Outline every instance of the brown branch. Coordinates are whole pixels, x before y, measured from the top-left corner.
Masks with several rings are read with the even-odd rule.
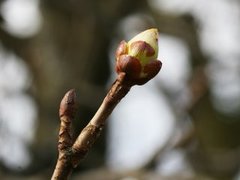
[[[74,116],[76,109],[76,95],[74,89],[67,92],[62,101],[60,105],[60,109],[59,114],[61,121],[60,129],[59,134],[59,146],[58,144],[59,155],[57,163],[51,180],[63,180],[68,179],[72,171],[86,155],[89,151],[91,147],[96,140],[99,136],[103,128],[108,117],[112,112],[115,107],[120,101],[128,92],[133,84],[130,84],[126,77],[125,73],[119,73],[117,80],[113,84],[107,95],[103,101],[100,107],[94,116],[90,121],[88,125],[84,128],[73,144],[72,142],[71,127],[71,123],[74,118]]]
[[[128,92],[132,86],[126,81],[125,77],[125,73],[121,73],[113,84],[107,95],[103,101],[103,102],[98,110],[87,126],[82,131],[73,145],[72,149],[72,153],[74,154],[72,161],[74,167],[76,167],[78,164],[85,156],[91,147],[92,145],[96,140],[105,124],[106,120],[112,112],[115,107],[120,101]]]
[[[142,32],[134,37],[128,42],[122,41],[117,48],[115,56],[116,62],[115,68],[118,76],[98,110],[87,126],[85,127],[72,145],[71,126],[71,122],[74,117],[76,109],[76,97],[74,89],[68,92],[63,99],[60,105],[60,113],[61,125],[59,135],[59,144],[58,148],[59,152],[59,156],[55,171],[52,177],[52,180],[63,180],[68,179],[72,171],[86,155],[95,141],[99,136],[105,124],[108,117],[112,112],[115,107],[128,92],[133,85],[142,85],[146,83],[155,76],[160,71],[162,63],[158,60],[154,59],[157,57],[158,42],[157,44],[158,37],[158,33],[157,29],[153,28]]]
[[[72,127],[72,122],[76,113],[76,109],[77,105],[76,100],[76,95],[75,90],[72,89],[66,93],[60,104],[59,115],[61,121],[59,135],[58,147],[59,155],[55,170],[53,174],[52,179],[66,179],[70,176],[72,169],[71,162],[70,164],[71,157],[70,155],[72,143],[72,130],[71,125]]]

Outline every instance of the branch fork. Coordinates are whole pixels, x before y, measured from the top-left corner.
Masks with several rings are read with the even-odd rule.
[[[117,78],[110,89],[96,113],[79,135],[74,142],[72,132],[72,121],[74,120],[77,110],[76,93],[74,89],[71,90],[66,93],[60,104],[59,115],[61,121],[59,135],[58,148],[59,154],[56,166],[51,180],[67,180],[70,176],[72,172],[84,158],[89,151],[91,147],[99,136],[105,124],[107,119],[115,107],[134,85],[143,85],[155,76],[160,71],[162,63],[156,59],[158,51],[158,34],[156,29],[149,29],[137,35],[127,43],[122,41],[116,51],[116,65],[115,69],[118,74]]]

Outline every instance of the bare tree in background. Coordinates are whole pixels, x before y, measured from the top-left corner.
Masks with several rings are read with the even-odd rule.
[[[171,148],[181,148],[187,152],[192,166],[197,173],[217,177],[233,178],[239,168],[239,137],[240,125],[239,116],[229,116],[215,110],[210,98],[210,85],[205,73],[206,65],[210,59],[202,51],[200,47],[197,22],[190,14],[180,16],[153,10],[146,1],[141,0],[87,1],[41,0],[40,5],[43,18],[43,23],[40,32],[32,38],[20,38],[12,35],[1,27],[0,32],[1,45],[6,49],[13,52],[26,62],[33,78],[32,86],[25,92],[33,97],[37,104],[38,112],[38,125],[34,142],[30,148],[33,156],[32,164],[20,173],[30,175],[38,173],[43,177],[50,177],[57,155],[57,134],[59,122],[57,112],[60,100],[65,92],[74,86],[79,95],[80,110],[77,115],[79,120],[74,122],[76,132],[83,128],[94,113],[106,93],[105,85],[110,75],[109,51],[113,38],[118,38],[121,33],[118,28],[121,21],[126,17],[136,13],[152,16],[153,22],[149,22],[147,18],[142,20],[146,23],[138,30],[142,30],[154,25],[159,28],[160,32],[180,38],[187,43],[190,50],[190,55],[192,74],[188,87],[193,97],[190,104],[184,112],[191,115],[194,127],[185,139]],[[94,168],[104,166],[105,137],[103,134],[84,162],[80,165],[79,170]],[[156,158],[154,157],[145,169],[154,169]],[[177,94],[169,94],[166,89],[166,95],[171,103]],[[10,174],[16,174],[1,163],[2,169]],[[192,142],[197,142],[197,147],[189,148]],[[235,120],[228,124],[224,119]],[[224,166],[227,161],[228,166]]]

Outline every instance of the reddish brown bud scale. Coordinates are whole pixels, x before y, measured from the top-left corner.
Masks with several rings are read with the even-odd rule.
[[[136,54],[139,54],[139,57],[141,54],[145,54],[147,57],[152,56],[155,54],[155,50],[147,43],[143,41],[135,41],[137,42],[133,42],[130,46],[131,49],[135,49],[137,50]]]
[[[115,57],[117,58],[124,54],[127,54],[127,44],[124,40],[122,41],[121,41],[115,53]]]
[[[65,116],[71,118],[71,119],[74,118],[77,110],[77,102],[76,93],[74,89],[72,89],[68,91],[63,98],[60,104],[59,115],[61,117]]]
[[[150,80],[158,74],[160,70],[162,65],[161,61],[155,60],[146,65],[145,66],[143,71],[146,75],[146,76],[135,80],[135,83],[138,85],[142,85],[149,81]]]
[[[157,75],[160,70],[162,66],[162,65],[161,61],[157,60],[153,60],[155,61],[152,61],[149,63],[145,65],[143,72],[149,75],[147,76],[151,79],[155,76]]]
[[[135,58],[131,56],[127,55],[122,55],[121,57],[120,55],[118,62],[117,60],[116,69],[117,73],[125,72],[127,76],[128,79],[134,79],[138,78],[139,74],[140,76],[141,70],[141,65],[139,61]]]

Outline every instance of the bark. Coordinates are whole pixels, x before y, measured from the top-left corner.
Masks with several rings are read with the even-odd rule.
[[[71,125],[76,113],[76,95],[74,89],[67,92],[62,101],[60,105],[59,115],[61,122],[60,128],[59,135],[58,147],[59,155],[55,169],[51,180],[64,180],[69,178],[72,172],[73,168],[76,168],[81,161],[87,154],[92,146],[99,136],[105,124],[107,119],[112,112],[115,107],[120,101],[129,91],[132,85],[127,81],[126,82],[125,73],[119,73],[117,80],[113,84],[111,88],[102,103],[100,107],[94,116],[80,134],[77,138],[73,144],[72,141],[72,130]]]

